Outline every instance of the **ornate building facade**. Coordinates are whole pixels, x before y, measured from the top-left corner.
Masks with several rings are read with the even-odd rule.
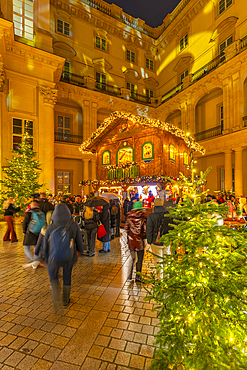
[[[198,155],[197,172],[212,166],[207,185],[212,190],[234,190],[239,195],[247,196],[247,178],[246,174],[247,156],[247,12],[244,0],[182,0],[172,13],[167,15],[160,27],[152,28],[139,18],[135,19],[122,11],[121,7],[99,0],[7,0],[1,2],[0,19],[0,138],[1,142],[0,167],[6,165],[6,158],[11,157],[11,148],[16,148],[24,131],[27,127],[33,138],[33,147],[42,166],[41,182],[55,192],[62,191],[66,185],[73,194],[79,193],[79,181],[95,178],[95,156],[80,153],[79,147],[97,128],[100,123],[114,111],[129,112],[133,114],[162,120],[189,132],[207,150],[204,156]]]

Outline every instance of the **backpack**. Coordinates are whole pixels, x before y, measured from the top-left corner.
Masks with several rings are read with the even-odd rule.
[[[164,217],[164,215],[161,215],[159,219],[158,225],[159,223],[158,230],[158,231],[156,230],[157,235],[154,243],[156,245],[163,245],[163,243],[159,241],[160,239],[165,233],[167,226],[167,218]],[[169,229],[171,229],[170,227]]]
[[[112,205],[111,211],[111,215],[117,215],[118,213],[118,207],[114,205],[113,207]]]
[[[45,214],[43,212],[39,211],[37,212],[31,212],[31,219],[28,225],[28,229],[31,233],[35,234],[39,234],[41,230],[46,224]]]
[[[51,241],[51,253],[53,258],[58,261],[67,261],[70,256],[71,250],[73,250],[74,246],[74,240],[70,238],[70,234],[69,229],[72,223],[73,223],[73,219],[70,219],[64,227],[60,226],[55,229],[51,232],[49,240]]]

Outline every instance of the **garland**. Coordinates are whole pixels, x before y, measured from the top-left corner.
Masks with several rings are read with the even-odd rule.
[[[121,163],[117,165],[108,165],[103,167],[107,169],[108,170],[113,170],[124,169],[129,168],[133,166],[137,165],[137,162],[133,161],[128,161],[130,162]]]
[[[88,150],[88,147],[92,145],[93,141],[97,139],[117,118],[120,118],[130,120],[135,124],[137,123],[144,126],[156,128],[167,131],[174,135],[183,139],[187,146],[196,151],[200,152],[201,154],[205,154],[205,149],[199,144],[191,137],[184,132],[184,131],[173,125],[156,119],[143,117],[144,116],[136,116],[130,113],[116,111],[112,113],[109,117],[105,119],[99,127],[91,136],[91,137],[82,143],[79,149],[82,153]]]

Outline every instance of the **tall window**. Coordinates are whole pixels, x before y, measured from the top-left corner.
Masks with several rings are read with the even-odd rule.
[[[13,0],[13,17],[14,29],[15,35],[26,38],[27,39],[33,41],[33,0]]]
[[[135,52],[128,50],[127,51],[127,61],[129,61],[135,63],[136,57]]]
[[[97,88],[102,90],[106,90],[106,74],[98,72],[96,72],[96,86]]]
[[[169,158],[170,160],[175,162],[176,158],[176,150],[175,145],[171,143],[169,146]]]
[[[25,120],[14,118],[13,119],[13,149],[17,151],[22,139],[22,135],[26,132],[28,133],[31,138],[30,139],[30,143],[33,147],[33,121]]]
[[[149,89],[146,89],[146,96],[150,98],[153,98],[154,96],[154,91]]]
[[[58,19],[57,20],[57,32],[62,33],[68,36],[69,36],[70,32],[70,24],[62,20]]]
[[[219,107],[220,121],[221,133],[223,130],[223,125],[224,121],[223,110],[223,105],[222,105]]]
[[[184,78],[187,76],[188,76],[188,70],[184,71],[180,76],[180,83],[182,83]]]
[[[134,98],[136,97],[136,93],[137,87],[136,85],[129,82],[127,82],[127,89],[130,90],[130,95],[133,99]]]
[[[62,192],[66,190],[69,192],[70,192],[71,184],[71,174],[70,172],[66,172],[58,171],[57,174],[57,190],[58,192]]]
[[[58,115],[57,118],[57,125],[58,141],[70,141],[70,117],[66,116]]]
[[[146,68],[151,69],[149,70],[154,70],[154,64],[153,60],[146,58]]]
[[[180,39],[179,48],[180,46],[180,51],[184,49],[184,48],[188,46],[188,34],[186,34]]]
[[[104,51],[106,51],[107,46],[106,41],[106,40],[97,36],[96,37],[96,47],[103,50]]]
[[[219,14],[221,14],[232,4],[232,0],[220,0],[219,3]]]
[[[224,49],[230,45],[232,44],[233,40],[233,36],[230,36],[230,37],[220,44],[219,49],[220,58],[220,62],[224,61],[225,59]]]
[[[225,168],[221,168],[220,171],[220,189],[221,191],[225,191]]]
[[[70,62],[66,61],[64,65],[63,71],[62,73],[62,77],[68,79],[70,78]]]

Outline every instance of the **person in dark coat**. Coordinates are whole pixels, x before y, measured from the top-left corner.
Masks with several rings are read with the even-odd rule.
[[[146,223],[147,219],[146,215],[142,209],[142,201],[138,201],[133,205],[133,209],[128,213],[127,218],[125,225],[125,229],[128,233],[128,245],[130,250],[130,254],[132,258],[132,263],[131,270],[129,275],[128,280],[132,280],[132,278],[134,263],[137,256],[136,268],[136,272],[141,273],[142,268],[142,264],[144,256],[144,240],[146,232]],[[134,281],[141,282],[141,276],[137,275]]]
[[[170,207],[173,208],[177,206],[178,205],[174,203],[173,198],[172,196],[169,196],[168,202],[167,200],[164,204],[164,208],[169,212],[169,209]]]
[[[151,245],[152,251],[155,255],[163,258],[165,254],[170,254],[170,247],[156,241],[158,234],[159,230],[161,231],[160,236],[167,234],[167,233],[174,228],[170,224],[174,223],[173,218],[169,217],[164,217],[165,214],[169,214],[168,210],[164,208],[163,204],[165,204],[161,198],[156,198],[154,201],[154,208],[153,212],[148,215],[146,229],[147,243]],[[155,263],[156,265],[163,260],[157,257],[156,256]],[[158,275],[162,278],[162,273]]]
[[[115,235],[115,229],[117,225],[117,214],[111,210],[113,206],[115,211],[116,204],[115,199],[110,199],[109,205],[110,219],[111,238],[112,239],[114,239]]]
[[[85,207],[85,209],[82,214],[82,218],[84,222],[86,234],[87,234],[87,238],[89,250],[89,257],[93,257],[95,254],[95,243],[98,225],[99,218],[99,212],[91,207]]]
[[[118,211],[116,219],[116,232],[115,237],[120,237],[120,233],[121,217],[121,208],[120,201],[121,200],[117,199],[115,200],[115,204],[118,209]]]
[[[104,226],[107,233],[107,235],[97,239],[103,242],[103,245],[101,250],[99,250],[99,253],[105,253],[110,252],[110,240],[111,236],[110,231],[110,221],[109,204],[107,204],[103,206],[102,211],[100,214],[100,220],[101,222]]]
[[[32,266],[34,266],[38,265],[38,257],[35,254],[33,255],[30,249],[31,245],[33,245],[35,250],[39,234],[35,234],[30,231],[29,232],[28,226],[31,220],[31,216],[33,212],[40,212],[39,204],[39,200],[34,198],[31,202],[29,211],[25,214],[25,217],[23,223],[23,227],[24,239],[23,243],[24,247],[24,252],[29,263],[23,265],[23,267],[28,267],[29,264],[33,262],[37,262],[37,263]]]
[[[126,221],[128,211],[128,207],[129,201],[128,197],[126,197],[123,204],[123,208],[124,212],[125,220]]]
[[[45,192],[43,192],[40,194],[39,205],[40,211],[42,212],[46,215],[47,212],[49,211],[53,211],[54,209],[54,205],[50,202],[48,201],[47,196]]]
[[[68,260],[66,261],[58,261],[54,259],[51,253],[51,246],[49,240],[52,231],[60,226],[65,227],[65,226],[71,218],[71,214],[68,208],[65,204],[62,203],[57,205],[55,209],[51,218],[52,222],[47,228],[45,235],[44,244],[44,253],[51,285],[52,289],[52,293],[54,305],[55,309],[59,308],[60,298],[60,289],[58,279],[58,273],[60,268],[63,267],[63,306],[67,306],[70,300],[71,282],[71,277],[72,269],[77,260],[77,251],[83,254],[83,248],[82,235],[79,227],[76,222],[72,222],[72,223],[69,229],[70,234],[70,238],[73,239],[73,248]]]
[[[4,209],[5,207],[4,215],[4,219],[7,224],[7,230],[3,238],[3,241],[9,241],[11,240],[11,243],[16,242],[18,242],[16,234],[14,228],[13,219],[13,215],[18,212],[20,211],[20,207],[15,207],[14,202],[14,201],[11,197],[9,200],[4,202]],[[11,235],[11,239],[10,238]]]

